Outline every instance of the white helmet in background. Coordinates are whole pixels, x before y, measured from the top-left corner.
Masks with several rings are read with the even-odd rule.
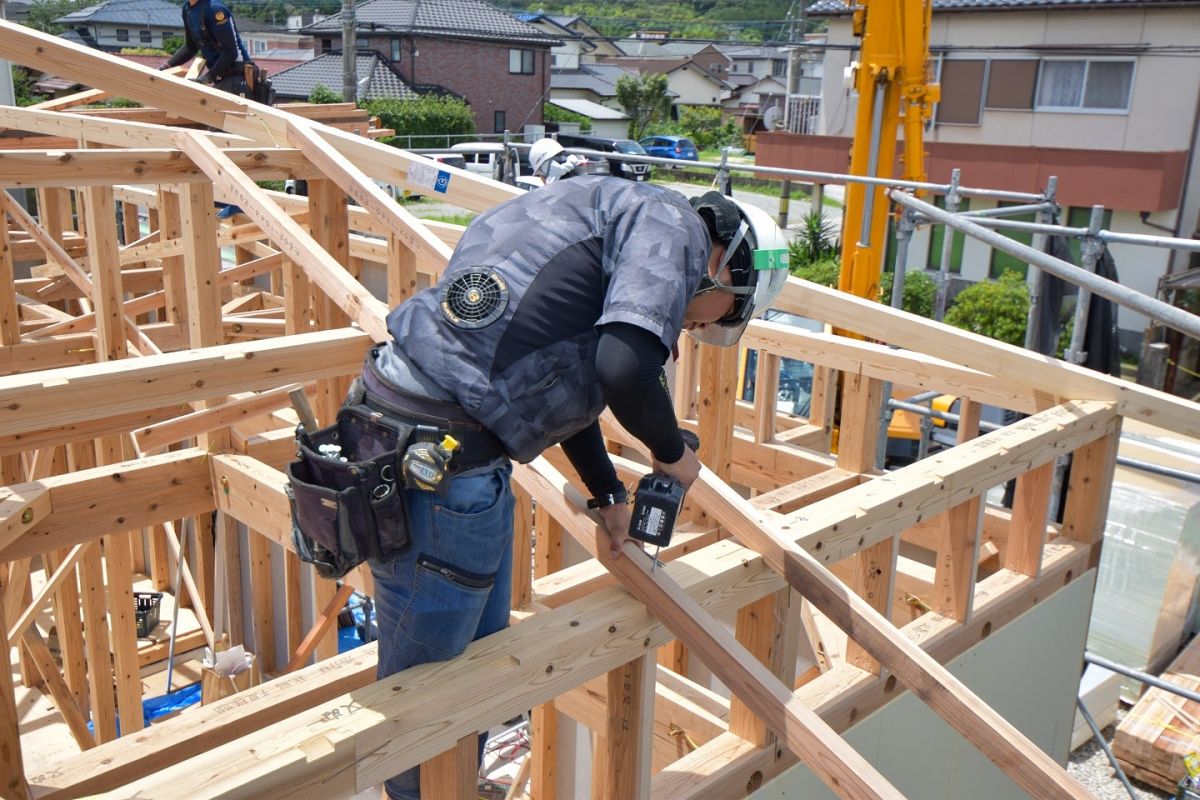
[[[701,288],[724,290],[735,295],[735,301],[729,314],[716,322],[688,332],[698,341],[720,346],[730,346],[736,344],[750,320],[764,314],[781,291],[788,276],[788,249],[786,237],[769,213],[757,207],[713,191],[690,199],[691,204],[705,220],[716,243],[725,244],[726,250],[717,269],[717,278],[703,278]]]
[[[549,170],[549,166],[564,149],[557,140],[550,138],[544,138],[535,142],[531,147],[529,153],[529,160],[534,174],[546,178]]]

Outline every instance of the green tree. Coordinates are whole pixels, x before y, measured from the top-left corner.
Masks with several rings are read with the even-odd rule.
[[[545,122],[565,123],[579,123],[581,133],[590,133],[592,129],[592,120],[584,115],[573,112],[551,103],[543,103],[543,118]]]
[[[167,53],[172,55],[180,49],[186,42],[185,37],[182,35],[163,37],[162,49]]]
[[[58,18],[63,16],[73,11],[81,9],[91,4],[88,0],[36,0],[31,3],[25,25],[47,33],[58,34],[63,32],[67,26],[53,22]]]
[[[21,107],[32,105],[47,99],[46,96],[35,93],[32,79],[28,71],[23,67],[14,65],[11,69],[16,103]]]
[[[308,103],[321,104],[329,104],[342,102],[342,97],[341,93],[337,92],[322,84],[317,84],[312,90],[308,98]]]
[[[662,74],[645,74],[638,76],[626,74],[619,78],[616,87],[617,99],[631,119],[629,130],[630,138],[637,140],[643,137],[650,126],[669,117],[671,104],[667,91],[667,77]]]
[[[1017,346],[1023,346],[1029,306],[1029,294],[1025,279],[1017,271],[1007,271],[995,282],[980,282],[966,289],[959,294],[945,316],[945,323]]]
[[[363,105],[372,114],[380,117],[383,127],[394,129],[397,135],[388,142],[399,147],[436,147],[445,145],[447,135],[471,134],[475,131],[474,118],[469,105],[459,97],[429,94],[408,100],[380,99],[367,101]]]

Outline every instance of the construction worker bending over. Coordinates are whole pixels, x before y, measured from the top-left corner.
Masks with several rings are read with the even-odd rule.
[[[252,96],[244,72],[245,65],[253,62],[238,33],[231,8],[221,0],[187,0],[182,10],[185,38],[185,42],[164,65],[164,69],[181,65],[191,60],[199,51],[205,62],[206,71],[197,78],[198,82],[205,83],[227,92],[246,97]]]
[[[559,180],[572,176],[580,161],[579,157],[573,154],[563,156],[564,148],[557,140],[550,138],[544,138],[537,141],[531,146],[529,155],[531,167],[535,176],[542,178],[545,184],[549,185]]]
[[[767,213],[712,192],[690,202],[674,190],[610,177],[581,176],[508,201],[480,215],[465,231],[440,281],[393,310],[387,320],[393,340],[374,347],[346,405],[380,413],[393,430],[412,430],[401,471],[407,535],[380,523],[378,555],[371,558],[379,634],[379,679],[420,663],[454,658],[473,640],[507,627],[510,609],[514,499],[510,487],[511,459],[527,462],[559,443],[583,480],[611,538],[615,558],[631,525],[627,494],[605,450],[598,418],[605,407],[653,453],[654,469],[689,487],[699,474],[700,461],[681,438],[662,370],[683,329],[703,342],[734,346],[751,318],[765,311],[786,280],[786,241]],[[421,798],[418,768],[386,781],[385,796],[397,800]],[[387,501],[390,489],[383,483],[371,491]]]

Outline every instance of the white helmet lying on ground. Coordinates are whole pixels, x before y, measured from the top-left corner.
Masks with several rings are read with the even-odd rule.
[[[785,236],[768,212],[745,202],[711,191],[703,195],[691,198],[690,202],[705,221],[715,242],[726,245],[726,251],[717,269],[717,277],[702,279],[700,291],[718,289],[735,294],[736,298],[730,313],[713,324],[689,331],[694,338],[703,342],[720,346],[730,346],[736,343],[751,319],[763,315],[783,288],[788,275],[788,248]]]

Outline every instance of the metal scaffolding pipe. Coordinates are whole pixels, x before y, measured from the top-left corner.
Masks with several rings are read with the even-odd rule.
[[[1152,675],[1112,661],[1089,651],[1084,652],[1084,661],[1126,676],[1153,687],[1161,689],[1194,702],[1200,702],[1200,693],[1190,690],[1178,685],[1170,683]]]
[[[893,190],[888,193],[892,200],[903,206],[914,209],[929,217],[975,238],[994,248],[1010,254],[1060,278],[1085,288],[1095,294],[1123,305],[1191,337],[1200,339],[1200,317],[1125,287],[1117,283],[1092,274],[1073,265],[1003,236],[976,223],[949,213],[899,190]]]

